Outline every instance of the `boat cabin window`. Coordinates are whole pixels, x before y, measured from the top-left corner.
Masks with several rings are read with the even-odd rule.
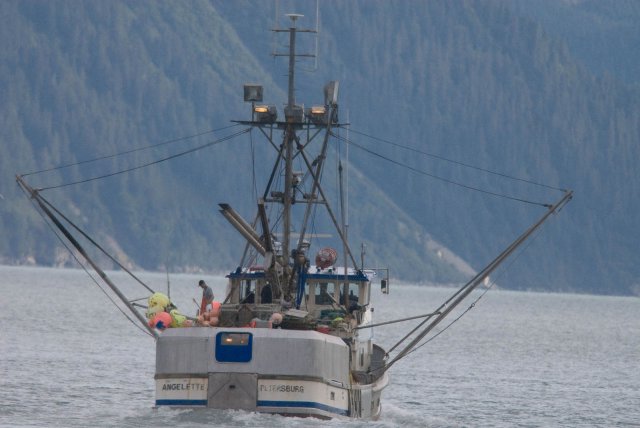
[[[359,306],[366,306],[369,302],[368,282],[358,282],[356,283],[342,284],[340,292],[340,303],[348,308],[356,305]]]
[[[346,284],[340,281],[335,282],[321,281],[315,282],[315,281],[308,283],[305,291],[307,304],[317,306],[331,306],[333,303],[331,297],[338,303],[348,308],[355,305],[364,306],[368,304],[369,299],[368,282],[354,282]]]
[[[322,282],[315,285],[315,305],[331,305],[332,301],[331,297],[337,300],[335,297],[336,285],[332,282]]]
[[[239,277],[231,278],[227,290],[227,294],[229,296],[229,302],[236,304],[269,304],[273,303],[274,297],[274,291],[272,285],[263,277],[257,277]]]
[[[241,299],[240,303],[245,303],[250,304],[255,303],[255,297],[256,285],[254,281],[246,280],[241,282],[240,299]]]

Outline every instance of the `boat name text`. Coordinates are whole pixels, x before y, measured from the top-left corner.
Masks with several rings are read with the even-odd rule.
[[[300,393],[304,393],[304,386],[300,385],[293,385],[277,384],[272,385],[260,385],[260,392],[285,392]]]
[[[170,383],[162,385],[162,390],[165,391],[171,390],[174,391],[178,390],[199,391],[204,391],[205,387],[204,384],[182,383]]]

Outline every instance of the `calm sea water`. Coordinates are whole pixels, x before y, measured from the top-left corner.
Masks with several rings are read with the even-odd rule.
[[[376,422],[322,421],[255,414],[237,411],[153,409],[155,349],[154,341],[133,327],[83,271],[0,267],[0,426],[69,427],[108,426],[119,427],[189,427],[210,426],[245,427],[370,426],[379,427],[412,426],[436,427],[479,426],[640,426],[640,299],[632,298],[512,292],[492,290],[466,315],[432,342],[394,366],[390,386],[384,391],[382,419]],[[451,289],[396,285],[388,297],[374,293],[376,322],[432,311],[451,293]],[[199,291],[196,285],[201,276],[171,275],[171,296],[184,313],[193,314]],[[376,341],[387,348],[412,324],[376,329]],[[166,275],[140,274],[157,291],[166,291]],[[204,276],[219,297],[224,292],[225,278]],[[113,274],[118,281],[125,277]]]

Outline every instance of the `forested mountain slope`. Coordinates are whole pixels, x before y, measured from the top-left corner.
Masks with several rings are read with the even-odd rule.
[[[634,0],[592,0],[570,1],[544,0],[533,1],[523,0],[516,0],[511,2],[515,12],[539,22],[546,32],[566,43],[574,57],[582,62],[598,76],[608,74],[637,87],[640,83],[640,50],[637,48],[640,44],[640,3]]]
[[[83,2],[3,2],[2,67],[0,78],[2,93],[2,146],[7,156],[2,156],[1,221],[0,259],[4,262],[73,265],[73,261],[16,188],[12,175],[81,162],[71,167],[26,177],[34,187],[49,187],[136,167],[213,141],[232,132],[228,130],[183,140],[179,138],[229,126],[231,119],[248,119],[249,109],[242,101],[242,83],[258,80],[264,84],[268,95],[283,98],[282,90],[260,66],[210,2],[202,1],[182,4],[167,2]],[[228,202],[248,218],[255,209],[250,157],[264,155],[269,147],[259,145],[247,136],[165,163],[105,179],[42,192],[62,210],[131,267],[153,269],[226,271],[235,268],[242,254],[239,237],[217,211],[219,202]],[[412,219],[388,201],[383,212],[372,210],[352,230],[359,242],[372,242],[362,233],[364,225],[380,224],[386,215],[395,219],[374,235],[389,245],[368,249],[372,264],[382,257],[395,266],[417,263],[421,266],[402,278],[443,282],[464,280],[459,264],[441,260],[434,251],[420,255],[406,250],[439,247]],[[363,206],[388,198],[355,169],[351,183],[364,191],[352,196],[353,203]],[[178,141],[150,150],[136,151],[127,156],[114,157],[110,155],[173,140]],[[398,226],[415,231],[402,242],[396,240]],[[107,157],[100,162],[82,163],[100,156]],[[320,92],[324,81],[315,82]]]
[[[639,155],[639,92],[606,73],[601,76],[585,67],[562,40],[551,37],[542,26],[515,13],[511,2],[400,2],[391,7],[376,1],[363,3],[341,2],[323,10],[321,18],[326,39],[320,54],[335,60],[330,69],[340,70],[353,125],[367,133],[462,162],[549,185],[575,189],[576,197],[564,213],[551,223],[501,280],[510,287],[529,289],[543,288],[624,294],[637,289],[640,267],[635,247],[640,237],[637,196],[640,179],[635,163]],[[419,224],[479,268],[538,214],[536,209],[468,192],[431,180],[400,172],[394,167],[363,155],[363,162],[381,187],[412,214]],[[408,163],[449,179],[535,200],[555,200],[556,192],[502,180],[394,148],[389,151]],[[239,28],[245,20],[223,1],[225,16]],[[249,47],[260,28],[238,32]],[[243,10],[255,10],[260,3],[248,2]]]
[[[10,174],[56,166],[105,155],[226,125],[226,118],[216,117],[214,107],[236,92],[221,82],[230,80],[237,72],[250,75],[256,64],[208,4],[203,2],[190,5],[110,2],[2,2],[2,93],[2,143],[5,152],[12,155],[2,157],[3,235],[8,237],[0,245],[0,252],[8,261],[33,256],[38,263],[51,264],[56,256],[64,257],[64,252],[53,253],[56,241],[23,200],[6,200],[17,193]],[[149,268],[165,263],[203,265],[211,260],[203,241],[215,231],[212,201],[195,211],[184,203],[201,199],[203,183],[209,172],[216,179],[216,173],[209,165],[211,157],[198,158],[193,156],[188,160],[111,179],[52,192],[46,195],[74,214],[90,232],[106,234],[140,265]],[[117,160],[71,168],[29,179],[38,186],[57,184],[138,164],[149,159],[144,152],[124,165]],[[215,61],[218,44],[235,46],[233,70],[229,61]]]
[[[639,157],[640,99],[636,91],[620,81],[591,72],[561,43],[531,19],[519,17],[508,2],[322,1],[318,70],[300,74],[299,98],[321,100],[320,86],[328,79],[341,80],[341,117],[352,123],[351,140],[406,165],[455,182],[528,200],[550,202],[560,197],[559,191],[487,174],[364,137],[370,134],[397,144],[505,174],[576,191],[575,200],[551,222],[498,281],[504,287],[623,294],[637,291],[640,280],[640,257],[635,249],[640,236],[637,217],[640,176],[634,164]],[[285,64],[271,58],[274,7],[272,2],[12,2],[1,3],[0,144],[7,155],[1,157],[0,256],[7,263],[31,257],[44,264],[55,263],[55,240],[15,188],[12,174],[73,162],[226,126],[230,120],[247,116],[240,89],[249,80],[264,84],[266,100],[282,105]],[[230,174],[228,165],[250,165],[251,142],[246,139],[128,174],[47,192],[91,232],[101,235],[139,267],[155,269],[166,263],[175,268],[229,269],[240,257],[218,244],[239,241],[215,210],[217,202],[230,202],[249,217],[253,206],[251,177],[246,168]],[[479,269],[545,209],[464,189],[373,157],[352,147],[351,207],[350,232],[353,242],[367,242],[372,263],[387,259],[395,277],[408,280],[461,281],[460,270],[437,258],[439,241]],[[104,163],[80,165],[30,179],[42,187],[147,162],[154,157],[143,150],[130,160],[110,159]],[[314,27],[314,2],[296,2],[294,7],[308,15],[299,25]],[[223,132],[184,142],[196,145],[219,137]],[[174,144],[153,156],[170,155]],[[225,200],[230,191],[246,196]],[[291,12],[284,1],[279,12]]]

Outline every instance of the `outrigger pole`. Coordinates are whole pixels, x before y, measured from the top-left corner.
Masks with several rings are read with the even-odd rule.
[[[531,226],[522,234],[487,266],[438,308],[433,314],[439,314],[425,327],[423,331],[404,348],[387,364],[381,369],[386,372],[390,367],[416,347],[421,340],[431,331],[459,304],[479,285],[505,260],[522,244],[553,214],[560,210],[565,204],[569,202],[573,195],[573,191],[565,191],[562,198],[555,204],[549,207],[548,211],[535,223]],[[386,355],[426,323],[433,317],[429,316],[388,351]]]
[[[36,201],[41,209],[51,220],[54,224],[64,235],[67,239],[91,266],[94,270],[120,299],[153,337],[157,339],[159,336],[157,332],[149,326],[146,319],[134,308],[132,304],[110,279],[107,275],[89,256],[82,246],[52,212],[47,206],[49,203],[40,196],[39,192],[28,185],[21,176],[17,175],[16,180],[21,187]]]

